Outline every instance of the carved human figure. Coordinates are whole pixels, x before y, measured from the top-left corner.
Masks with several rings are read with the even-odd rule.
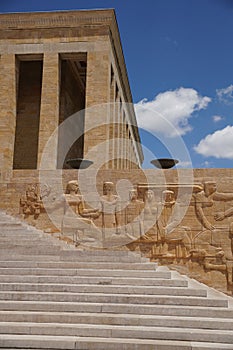
[[[34,215],[35,220],[39,215],[43,206],[42,197],[39,184],[29,184],[26,191],[25,197],[20,199],[20,206],[22,209],[22,211],[25,216]],[[50,193],[50,189],[47,188],[47,190],[44,194],[44,198],[46,196]]]
[[[67,204],[64,208],[65,213],[67,211],[68,207],[71,207],[74,211],[75,213],[80,215],[81,217],[94,219],[98,217],[99,215],[98,209],[89,209],[85,208],[83,197],[79,192],[79,188],[78,181],[76,180],[72,180],[68,182],[66,189],[65,197],[66,203]]]
[[[217,192],[216,182],[214,181],[207,181],[205,182],[204,183],[203,190],[194,194],[193,195],[195,203],[195,210],[197,218],[204,228],[208,229],[206,230],[211,230],[215,229],[214,225],[212,225],[206,217],[204,213],[203,208],[208,207],[212,207],[214,203],[214,201],[226,201],[233,200],[233,193],[223,193]]]
[[[153,190],[146,190],[144,196],[144,213],[143,217],[144,225],[144,230],[145,234],[142,237],[143,240],[157,241],[157,225],[158,207],[158,203],[156,202]]]
[[[111,182],[104,182],[103,185],[103,196],[101,196],[99,210],[102,216],[103,239],[104,241],[106,237],[105,235],[107,231],[112,234],[119,234],[120,232],[119,228],[120,222],[119,214],[120,210],[120,200],[119,196],[115,195],[113,191],[114,191],[114,184]]]
[[[82,196],[79,192],[79,188],[78,181],[74,180],[69,181],[66,187],[66,191],[63,198],[64,211],[64,215],[62,225],[62,233],[66,235],[76,235],[75,240],[80,242],[83,240],[90,240],[94,233],[98,231],[97,227],[94,225],[93,220],[99,216],[99,212],[98,209],[91,209],[85,208],[85,204]]]
[[[125,215],[126,233],[133,239],[137,239],[142,235],[144,231],[142,213],[144,207],[144,203],[142,201],[138,200],[138,196],[136,188],[129,191],[129,197],[130,201],[125,210]]]
[[[162,192],[162,211],[158,221],[158,224],[161,238],[166,236],[165,235],[172,231],[172,229],[176,226],[176,222],[173,218],[172,222],[171,219],[173,213],[173,209],[175,202],[175,196],[173,191],[169,190],[166,190]]]
[[[225,219],[226,218],[233,216],[233,207],[231,208],[230,208],[224,212],[220,212],[216,213],[214,217],[216,221],[221,221]],[[229,229],[229,233],[231,241],[231,246],[232,256],[233,254],[233,220],[231,223],[230,221]]]
[[[178,202],[176,202],[175,195],[174,191],[168,190],[162,191],[162,210],[157,222],[158,230],[158,242],[157,247],[152,248],[154,249],[157,248],[155,253],[160,254],[164,256],[170,256],[169,250],[169,246],[173,244],[175,251],[174,253],[176,258],[181,258],[186,256],[186,251],[185,242],[184,242],[187,237],[187,231],[189,231],[189,227],[179,226],[179,224],[182,218],[181,215],[180,206]]]
[[[21,199],[20,197],[20,213],[22,213],[27,217],[30,215],[34,215],[34,219],[37,219],[39,215],[44,208],[43,202],[43,198],[48,197],[51,191],[51,188],[47,185],[46,184],[42,185],[37,183],[35,184],[29,184],[27,188],[25,194]]]
[[[206,270],[212,270],[225,271],[227,270],[225,253],[221,247],[217,247],[216,250],[215,255],[211,257],[206,256],[204,260],[204,266]]]

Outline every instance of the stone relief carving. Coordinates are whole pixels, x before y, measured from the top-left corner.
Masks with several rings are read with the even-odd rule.
[[[142,212],[144,208],[144,204],[142,200],[138,200],[138,194],[136,189],[132,189],[129,193],[129,199],[130,201],[125,210],[125,218],[126,232],[132,240],[138,239],[139,238],[143,235],[145,231],[144,226],[144,221],[142,216]]]
[[[226,261],[225,253],[221,247],[217,248],[216,247],[216,252],[214,256],[209,256],[205,255],[204,260],[204,268],[207,270],[213,270],[226,271],[226,265],[227,259]]]
[[[216,221],[221,221],[225,219],[233,216],[233,207],[231,208],[230,208],[224,212],[220,212],[216,213],[214,217]],[[229,236],[231,240],[231,250],[233,256],[233,219],[231,220],[229,224]]]
[[[76,245],[83,243],[94,243],[99,240],[98,235],[99,231],[98,227],[94,224],[93,220],[99,217],[99,209],[86,208],[84,203],[83,196],[79,192],[79,188],[78,181],[73,180],[68,182],[64,196],[62,202],[64,209],[64,216],[62,222],[62,235],[69,237],[74,241]]]
[[[233,285],[232,277],[233,273],[233,218],[233,193],[217,191],[217,185],[215,181],[206,181],[202,184],[194,184],[192,190],[192,197],[186,214],[182,219],[182,212],[181,207],[185,204],[185,194],[178,199],[176,198],[178,185],[173,184],[169,184],[159,189],[157,185],[149,184],[150,185],[143,184],[138,186],[138,195],[144,199],[144,209],[143,222],[141,226],[144,230],[143,236],[137,241],[139,248],[143,253],[147,252],[147,256],[154,260],[158,260],[163,264],[176,264],[187,265],[192,269],[196,270],[201,274],[221,273],[218,278],[224,277],[229,287]],[[228,202],[231,207],[223,211],[217,209],[227,204]],[[217,223],[225,220],[224,225],[218,227]],[[149,252],[144,249],[145,243],[150,247]],[[191,188],[191,185],[179,185],[185,188]],[[157,196],[155,200],[155,192]]]
[[[190,229],[191,228],[179,225],[181,218],[180,204],[176,201],[174,191],[170,190],[164,190],[162,193],[161,212],[157,220],[158,233],[157,238],[158,236],[157,242],[153,245],[152,250],[152,256],[155,257],[171,258],[178,259],[186,258],[189,244],[190,241],[189,236]]]
[[[192,235],[193,248],[191,252],[191,258],[197,257],[199,253],[199,263],[202,264],[205,271],[221,271],[226,277],[228,286],[232,285],[232,252],[233,254],[232,245],[232,229],[231,222],[227,229],[223,226],[217,227],[215,222],[221,221],[230,216],[233,215],[231,208],[223,212],[217,212],[215,215],[212,209],[211,212],[211,219],[212,223],[210,222],[205,213],[206,208],[213,208],[214,205],[218,206],[218,203],[225,203],[233,200],[233,193],[217,192],[217,185],[215,181],[207,181],[203,183],[203,188],[201,191],[194,194],[194,202],[196,217],[202,227],[199,231]],[[229,255],[229,244],[227,241],[227,234],[231,240],[231,251]],[[221,242],[219,236],[225,235],[225,242]]]
[[[209,182],[204,182],[203,189],[202,191],[198,192],[193,195],[195,200],[195,207],[196,215],[199,221],[203,226],[205,228],[209,230],[213,230],[215,227],[209,222],[204,213],[204,208],[208,207],[212,207],[214,203],[214,201],[228,201],[233,200],[233,193],[221,193],[217,192],[217,187],[216,182],[212,181],[207,181]]]
[[[226,262],[227,275],[228,283],[229,286],[233,286],[233,277],[232,279],[233,273],[233,219],[230,219],[233,215],[233,207],[232,207],[222,212],[217,212],[214,217],[216,221],[222,221],[229,218],[228,226],[230,243],[232,257]]]
[[[43,209],[44,209],[42,199],[49,196],[51,189],[50,187],[46,185],[35,184],[31,184],[29,185],[28,185],[26,190],[25,195],[20,198],[20,213],[24,214],[24,217],[28,217],[29,215],[33,215],[35,219],[37,219]]]
[[[108,236],[111,235],[120,234],[120,215],[119,217],[120,209],[120,200],[119,196],[115,195],[113,191],[114,191],[114,184],[111,182],[104,182],[103,185],[103,194],[100,199],[99,208],[99,212],[101,216],[102,232],[102,239],[104,243],[108,237],[107,238],[106,234],[108,231]]]
[[[153,241],[157,239],[157,231],[158,233],[157,227],[158,207],[158,203],[156,202],[155,197],[153,190],[150,190],[150,189],[145,191],[144,196],[144,213],[143,218],[144,224],[144,234],[142,237],[143,240],[146,240]]]
[[[213,181],[206,181],[202,184],[186,185],[167,184],[163,186],[149,184],[135,187],[129,191],[129,199],[127,203],[123,203],[120,197],[115,194],[114,183],[109,181],[103,183],[103,193],[95,203],[89,204],[85,203],[83,195],[79,191],[78,181],[74,180],[68,182],[64,195],[58,200],[53,202],[53,207],[60,204],[63,214],[61,236],[70,238],[76,245],[85,244],[95,247],[102,247],[132,245],[152,259],[158,261],[162,264],[168,264],[188,266],[193,270],[197,269],[201,275],[218,273],[224,278],[230,288],[233,284],[233,193],[217,191],[217,184]],[[20,208],[25,217],[31,215],[37,218],[44,209],[42,199],[50,194],[50,188],[36,184],[29,184],[24,195],[20,200]],[[186,194],[186,189],[191,189],[192,196],[185,215],[183,215],[182,207],[187,207]],[[178,196],[178,189],[183,186],[182,196]]]
[[[75,179],[67,184],[66,192],[63,199],[64,213],[64,217],[62,221],[62,229],[61,229],[63,237],[69,237],[77,244],[88,244],[97,247],[107,247],[113,245],[123,245],[128,243],[133,240],[137,239],[143,232],[142,219],[140,215],[143,204],[143,202],[137,200],[136,193],[138,192],[132,191],[130,195],[130,201],[126,211],[122,210],[120,197],[114,193],[114,183],[108,181],[103,183],[103,195],[99,197],[99,202],[95,209],[91,208],[87,208],[82,195],[79,192],[78,182]],[[134,222],[133,218],[135,218],[135,214],[140,216]]]

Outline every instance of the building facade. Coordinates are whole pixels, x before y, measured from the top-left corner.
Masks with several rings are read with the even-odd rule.
[[[140,167],[143,157],[119,34],[114,10],[6,14],[0,16],[0,208],[45,231],[78,244],[90,244],[92,249],[103,247],[122,247],[138,251],[149,258],[185,271],[192,277],[226,292],[233,292],[233,173],[233,169],[144,169]],[[83,170],[68,169],[67,158],[86,158],[92,160],[96,166]]]
[[[48,157],[48,169],[54,170],[68,167],[65,162],[69,158],[85,158],[91,150],[100,144],[109,140],[104,149],[107,156],[102,165],[104,169],[131,169],[140,167],[143,157],[134,111],[131,104],[132,100],[117,23],[114,10],[92,10],[90,11],[74,11],[1,14],[0,19],[0,124],[1,153],[0,164],[1,168],[7,170],[39,169],[41,158],[48,140],[57,128],[71,115],[80,112],[77,128],[79,136],[71,146],[66,156],[62,155],[63,142],[70,137],[59,129],[55,138],[53,150]],[[92,153],[94,163],[98,154],[98,146],[96,152]]]

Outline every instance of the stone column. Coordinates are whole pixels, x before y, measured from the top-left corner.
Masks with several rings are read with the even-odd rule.
[[[119,168],[122,169],[123,169],[123,144],[124,146],[123,137],[123,117],[122,102],[120,102],[120,106],[119,121],[119,138],[118,142],[119,158]]]
[[[116,96],[116,105],[115,122],[117,123],[115,127],[115,142],[114,140],[115,146],[114,148],[115,152],[115,156],[114,167],[115,169],[119,169],[120,167],[120,146],[119,142],[120,132],[120,100],[119,89]]]
[[[39,168],[41,159],[43,152],[45,153],[44,148],[51,136],[58,126],[59,122],[59,57],[58,53],[44,53],[43,72],[41,102],[40,121],[39,136],[38,153],[38,157],[37,168]],[[58,137],[58,132],[49,147],[48,152],[46,152],[46,169],[56,170],[57,166],[57,159]]]
[[[126,160],[127,156],[127,131],[126,116],[124,111],[123,118],[123,125],[124,129],[123,130],[124,143],[123,160],[124,158],[123,164],[123,168],[126,169],[127,169],[127,158]]]
[[[128,147],[129,153],[129,159],[128,161],[129,165],[129,169],[131,169],[131,165],[132,153],[132,141],[130,137],[130,129],[128,129],[128,145],[129,149]]]
[[[129,139],[129,128],[127,123],[126,125],[126,169],[129,169],[129,162],[130,154]]]
[[[11,54],[7,54],[5,55],[1,55],[0,64],[0,87],[1,85],[0,94],[0,138],[1,142],[0,163],[0,169],[9,170],[13,170],[14,144],[16,124],[16,76],[15,55]]]
[[[87,66],[86,89],[86,106],[85,121],[84,152],[84,157],[89,157],[90,154],[94,157],[98,158],[100,162],[104,163],[106,159],[101,159],[104,155],[103,148],[98,150],[98,145],[105,142],[108,137],[108,131],[109,127],[108,123],[110,111],[110,105],[105,104],[110,102],[110,94],[111,66],[109,52],[107,51],[95,51],[93,52],[88,52],[87,57]],[[108,150],[108,147],[104,149]]]
[[[129,157],[128,166],[129,170],[131,170],[131,166],[132,156],[131,141],[129,138]]]
[[[113,140],[115,136],[115,96],[116,84],[114,76],[111,83],[110,98],[111,103],[110,110],[110,119],[109,132],[110,142],[109,151],[109,155],[111,159],[109,163],[109,168],[112,169],[114,168],[114,158],[115,150],[114,145],[115,145]]]

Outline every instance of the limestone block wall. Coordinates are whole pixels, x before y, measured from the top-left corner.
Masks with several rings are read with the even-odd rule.
[[[14,215],[50,233],[57,232],[61,239],[66,239],[85,249],[125,249],[136,250],[153,260],[177,269],[208,284],[226,292],[231,293],[233,281],[232,277],[233,261],[233,194],[231,190],[233,182],[233,169],[223,169],[143,170],[139,169],[130,171],[103,170],[94,170],[90,168],[82,171],[71,170],[55,171],[20,170],[8,171],[1,171],[0,178],[0,186],[1,208]]]

